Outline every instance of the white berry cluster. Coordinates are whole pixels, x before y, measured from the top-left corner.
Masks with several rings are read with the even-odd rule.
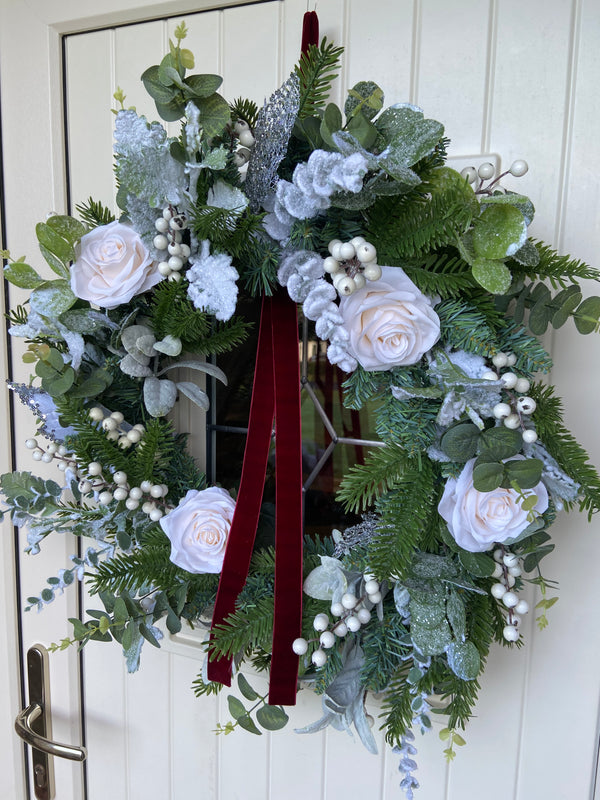
[[[106,437],[111,441],[116,441],[122,449],[127,449],[134,444],[138,444],[142,439],[145,432],[145,427],[141,424],[137,424],[132,427],[128,425],[122,427],[124,420],[124,415],[120,412],[113,412],[106,415],[101,407],[93,407],[89,412],[89,416],[93,421],[102,423],[102,428],[106,433]]]
[[[141,503],[141,509],[152,521],[157,522],[162,518],[168,509],[164,499],[169,490],[166,484],[154,484],[147,480],[141,482],[139,486],[129,486],[128,477],[124,471],[116,471],[112,475],[103,477],[102,466],[99,462],[90,462],[87,467],[79,471],[85,476],[80,480],[79,489],[82,494],[98,492],[98,501],[100,505],[108,505],[114,500],[120,502],[124,501],[127,509],[133,511],[138,509]]]
[[[162,216],[155,221],[155,226],[157,233],[153,240],[154,247],[160,252],[164,252],[164,259],[159,263],[158,268],[159,273],[170,280],[177,281],[181,279],[180,272],[190,256],[190,247],[182,241],[182,233],[188,226],[187,219],[183,213],[179,213],[175,207],[170,204],[163,209]]]
[[[514,161],[509,169],[499,174],[495,178],[495,168],[492,163],[486,162],[480,165],[478,169],[473,166],[466,167],[461,172],[462,177],[466,179],[469,184],[473,184],[479,179],[478,191],[488,193],[495,188],[499,188],[497,185],[502,178],[509,174],[515,177],[522,177],[527,173],[529,168],[527,162],[521,159]],[[485,186],[485,181],[490,181],[489,185]]]
[[[32,454],[33,461],[40,461],[44,463],[49,463],[53,461],[57,461],[58,470],[65,472],[68,468],[73,469],[77,467],[76,462],[65,446],[50,442],[45,449],[39,445],[35,438],[28,438],[25,443],[26,448],[33,451]]]
[[[532,445],[539,437],[533,428],[525,426],[524,417],[529,417],[536,411],[536,401],[526,394],[530,388],[530,383],[528,379],[520,377],[510,371],[499,373],[503,367],[512,367],[516,362],[516,356],[511,353],[498,352],[492,359],[494,367],[499,371],[489,370],[483,374],[482,378],[495,381],[501,380],[509,402],[500,402],[494,407],[493,412],[495,418],[502,421],[505,427],[512,429],[521,429],[523,441]]]
[[[237,136],[241,146],[236,151],[233,156],[234,164],[239,168],[243,167],[249,161],[251,154],[251,150],[255,143],[255,139],[247,122],[243,120],[238,120],[233,127],[233,131]]]
[[[345,593],[342,597],[340,602],[333,603],[331,607],[331,615],[340,619],[330,627],[331,622],[328,615],[324,613],[317,614],[313,622],[313,628],[321,635],[317,638],[310,640],[310,642],[319,642],[319,648],[312,653],[311,660],[316,667],[321,667],[327,662],[327,655],[325,651],[333,647],[337,637],[342,638],[349,632],[356,632],[371,619],[371,608],[382,600],[382,596],[379,583],[371,575],[365,574],[363,578],[364,592],[358,597],[351,593]],[[309,645],[309,641],[301,637],[294,640],[292,647],[293,651],[300,656],[306,654]]]
[[[510,642],[516,642],[519,638],[519,628],[521,617],[529,611],[529,605],[527,601],[519,598],[517,594],[513,589],[517,578],[521,575],[522,571],[519,562],[519,557],[515,554],[500,548],[493,552],[496,565],[492,577],[497,578],[498,582],[493,584],[490,591],[493,597],[502,603],[507,610],[507,623],[503,630],[503,638]]]
[[[374,281],[381,279],[382,269],[377,263],[377,252],[375,247],[360,235],[347,242],[336,239],[329,242],[328,247],[330,254],[324,261],[323,266],[326,272],[332,275],[333,284],[340,296],[349,296],[359,289],[365,286],[367,280]]]

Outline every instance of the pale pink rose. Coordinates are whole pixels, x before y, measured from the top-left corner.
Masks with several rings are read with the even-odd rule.
[[[130,301],[133,297],[146,291],[160,281],[162,277],[158,271],[157,266],[138,234],[133,228],[115,221],[107,225],[98,227],[83,236],[77,249],[77,257],[71,268],[71,289],[77,297],[104,308],[110,309]]]
[[[225,490],[217,487],[211,487],[204,490],[189,490],[179,503],[177,507],[161,518],[160,525],[171,542],[170,561],[191,573],[217,573],[221,571],[226,545],[236,503]]]
[[[340,311],[344,319],[344,328],[348,331],[350,338],[347,348],[365,370],[380,371],[418,363],[423,355],[431,349],[440,337],[440,321],[432,306],[432,300],[424,295],[407,276],[401,268],[382,266],[382,278],[377,281],[367,281],[366,285],[352,294],[341,298]]]
[[[530,523],[527,512],[521,508],[521,499],[514,489],[498,488],[489,492],[481,492],[473,487],[473,467],[476,459],[471,459],[465,465],[458,479],[452,478],[448,479],[437,510],[447,524],[448,529],[458,545],[469,552],[482,552],[491,549],[494,544],[518,537]],[[522,492],[527,496],[534,495],[539,499],[534,508],[534,514],[541,514],[548,508],[548,495],[545,485],[540,482],[532,489]]]

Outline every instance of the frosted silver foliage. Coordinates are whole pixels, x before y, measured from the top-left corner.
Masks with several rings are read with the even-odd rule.
[[[280,285],[287,287],[290,298],[297,303],[304,302],[308,296],[316,281],[324,276],[323,258],[313,251],[300,250],[288,253],[282,260],[277,275]]]
[[[57,409],[51,396],[42,389],[21,383],[8,382],[8,386],[19,398],[22,403],[30,408],[31,412],[44,424],[38,429],[40,434],[55,441],[62,442],[66,436],[75,435],[75,429],[71,427],[64,427],[60,424]]]
[[[117,114],[114,137],[115,141],[114,150],[116,157],[116,173],[119,184],[132,194],[147,201],[149,205],[155,208],[162,207],[166,202],[178,205],[183,202],[182,188],[186,183],[183,165],[176,161],[170,154],[170,141],[164,128],[157,122],[149,124],[144,116],[140,117],[133,110],[124,110]]]
[[[334,552],[334,557],[339,557],[349,553],[354,547],[361,546],[365,546],[379,533],[378,528],[378,517],[374,514],[365,514],[361,522],[354,526],[350,527],[343,531],[341,540],[336,545]]]
[[[286,153],[290,137],[299,107],[300,97],[298,77],[293,73],[271,96],[259,113],[253,132],[255,143],[248,166],[245,184],[245,191],[250,200],[252,209],[257,211],[277,185],[277,170]]]
[[[190,259],[191,268],[187,272],[186,276],[189,282],[188,295],[196,308],[214,314],[218,320],[223,321],[229,320],[235,311],[238,290],[236,282],[239,277],[237,270],[231,266],[231,257],[226,254],[210,255],[210,242],[206,240],[202,242],[201,252],[195,257]]]
[[[556,461],[540,443],[538,442],[532,444],[524,444],[523,451],[526,457],[540,459],[543,463],[542,480],[555,499],[559,498],[561,500],[569,502],[575,502],[579,497],[581,486],[565,473],[560,467]]]

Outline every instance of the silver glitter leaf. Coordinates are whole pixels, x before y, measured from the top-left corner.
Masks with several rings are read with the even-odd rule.
[[[271,96],[260,111],[253,131],[255,143],[249,163],[245,184],[245,192],[250,200],[252,209],[256,211],[273,191],[277,182],[277,170],[286,152],[293,127],[298,112],[300,98],[298,77],[294,73]]]

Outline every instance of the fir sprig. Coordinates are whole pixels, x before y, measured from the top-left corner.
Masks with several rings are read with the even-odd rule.
[[[299,120],[312,115],[320,108],[324,107],[331,90],[332,84],[338,73],[340,59],[344,48],[333,45],[324,38],[319,46],[310,45],[307,52],[303,54],[295,70],[300,82],[300,101],[298,113]]]
[[[76,210],[83,222],[87,224],[92,228],[109,224],[115,220],[115,217],[111,210],[100,202],[95,200],[90,196],[87,201],[76,205]]]

